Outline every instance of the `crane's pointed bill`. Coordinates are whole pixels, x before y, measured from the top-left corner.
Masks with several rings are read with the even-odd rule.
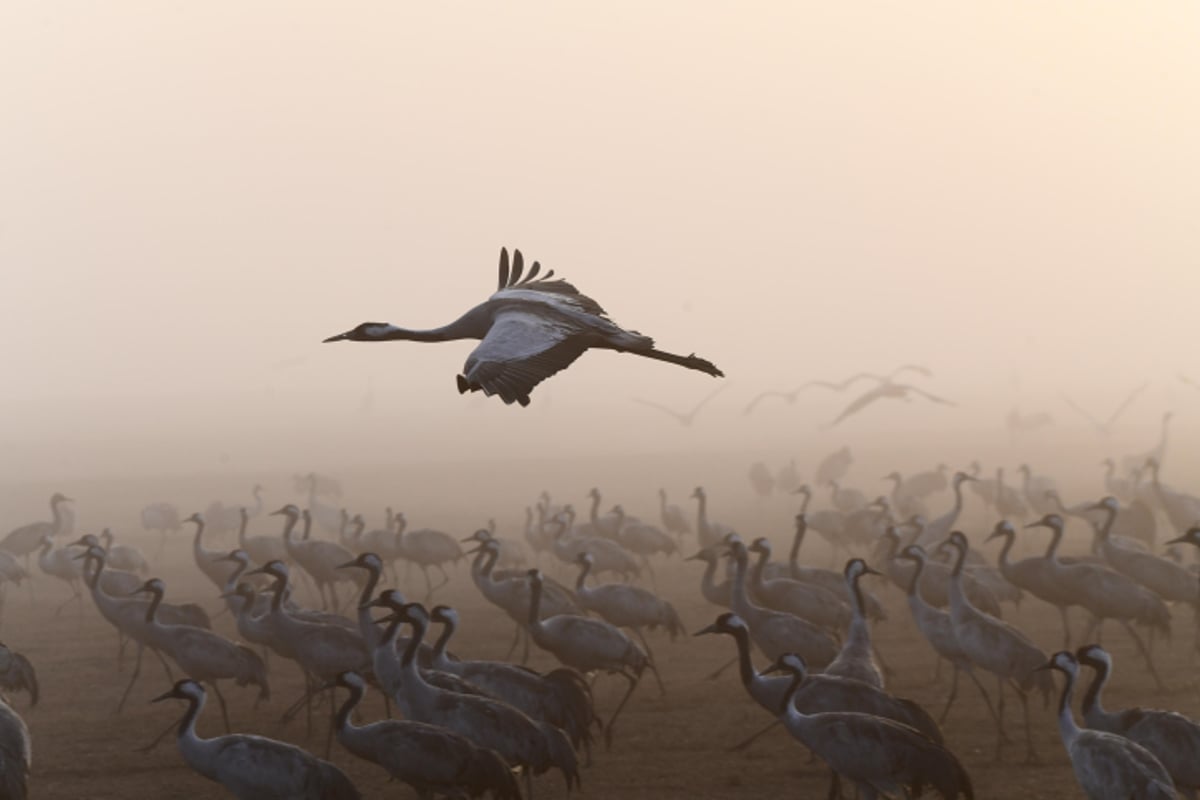
[[[347,333],[341,333],[329,337],[322,340],[322,343],[327,343],[346,340],[348,339]]]

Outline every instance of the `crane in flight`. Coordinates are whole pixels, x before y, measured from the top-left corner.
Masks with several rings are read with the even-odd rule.
[[[692,427],[696,416],[710,401],[727,388],[730,385],[726,382],[708,394],[689,410],[685,412],[674,409],[658,403],[640,398],[632,398],[633,401],[642,405],[662,412],[672,417],[685,427]]]
[[[552,280],[553,269],[539,278],[540,264],[535,261],[526,275],[521,251],[514,250],[511,266],[507,249],[501,249],[498,291],[448,325],[428,330],[405,329],[387,323],[367,322],[323,341],[379,341],[400,340],[435,342],[467,339],[482,340],[468,358],[456,384],[460,393],[483,391],[486,396],[497,395],[507,404],[529,405],[531,392],[538,383],[569,366],[590,347],[628,352],[722,377],[723,373],[712,363],[693,354],[683,356],[657,349],[652,338],[623,328],[608,318],[602,307],[565,280]]]
[[[848,417],[860,411],[878,400],[888,398],[896,398],[910,400],[913,393],[917,394],[937,404],[951,406],[957,406],[954,402],[932,394],[909,384],[896,383],[890,380],[886,380],[858,397],[845,407],[839,415],[824,428],[828,429],[837,425]]]
[[[1106,420],[1101,421],[1077,404],[1065,394],[1061,394],[1061,398],[1070,408],[1083,417],[1103,436],[1111,436],[1113,426],[1135,400],[1150,385],[1147,381],[1131,391],[1124,400]]]
[[[911,372],[927,377],[932,377],[932,372],[926,367],[916,364],[905,364],[885,375],[867,372],[859,372],[839,382],[816,380],[806,382],[789,391],[766,391],[753,398],[743,411],[743,415],[749,415],[764,400],[777,397],[782,399],[789,405],[794,404],[799,394],[806,389],[815,387],[828,389],[837,392],[842,392],[858,382],[865,380],[872,380],[881,385],[892,383],[896,377],[906,372]]]

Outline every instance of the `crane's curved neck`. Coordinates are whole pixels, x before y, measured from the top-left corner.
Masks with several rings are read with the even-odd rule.
[[[748,558],[743,550],[734,556],[735,564],[735,569],[733,581],[733,589],[731,599],[734,612],[744,617],[750,616],[754,608],[749,599],[746,587],[746,580],[748,568]]]
[[[158,608],[162,601],[163,595],[161,591],[155,590],[150,590],[153,596],[146,610],[145,621],[148,625],[156,625],[156,613]]]
[[[952,572],[950,577],[957,579],[961,579],[961,575],[966,556],[966,547],[959,545],[955,545],[956,558]]]
[[[291,555],[294,546],[294,542],[292,538],[292,533],[298,522],[298,515],[288,512],[285,516],[283,535],[284,542],[286,551]]]
[[[188,707],[178,727],[177,738],[182,741],[188,741],[198,745],[201,741],[195,730],[196,721],[205,704],[205,696],[201,695],[197,697],[188,697]]]
[[[197,526],[193,541],[193,549],[194,555],[198,562],[202,563],[207,555],[202,543],[202,536],[205,528],[205,524],[201,519],[196,519],[192,521]]]
[[[1060,698],[1058,709],[1058,721],[1061,735],[1065,741],[1071,741],[1078,735],[1080,730],[1073,717],[1071,706],[1071,701],[1075,680],[1075,675],[1069,672],[1063,672],[1066,678]]]
[[[239,546],[244,549],[246,548],[246,536],[249,516],[243,509],[241,515],[238,537]]]
[[[706,509],[707,501],[706,494],[702,492],[697,496],[698,504],[698,527],[701,531],[708,528]]]
[[[456,624],[453,617],[445,617],[443,620],[443,627],[439,636],[434,645],[434,658],[437,660],[442,660],[446,658],[446,652],[449,640],[452,638],[456,630]]]
[[[851,625],[851,635],[853,635],[856,626],[865,626],[866,621],[864,609],[865,605],[860,584],[863,573],[856,573],[848,582],[853,605],[853,619]]]
[[[705,560],[705,570],[701,579],[701,585],[702,593],[706,596],[714,595],[717,590],[715,582],[715,574],[717,567],[717,558],[709,558]]]
[[[499,549],[494,547],[489,547],[481,551],[481,556],[484,560],[481,567],[481,575],[485,578],[490,580],[499,556]]]
[[[1101,545],[1107,545],[1110,541],[1110,536],[1118,515],[1118,510],[1114,508],[1105,506],[1106,517],[1104,522],[1097,530],[1097,534]]]
[[[447,325],[430,329],[409,329],[391,325],[383,326],[368,338],[362,341],[387,341],[400,340],[422,342],[437,342],[467,339],[481,339],[486,336],[491,324],[490,318],[483,306],[478,306]]]
[[[530,627],[535,629],[540,627],[540,607],[543,588],[541,580],[531,580],[530,592],[531,591],[528,622]]]
[[[794,700],[795,696],[803,682],[804,678],[803,674],[796,674],[793,679],[784,695],[782,706],[779,710],[780,715],[787,721],[795,722],[802,720],[804,716],[794,707]]]
[[[1010,572],[1012,568],[1009,558],[1010,551],[1014,544],[1015,536],[1010,533],[1006,533],[1003,537],[1003,541],[998,558],[998,563],[1001,569],[1002,575]]]
[[[1064,533],[1063,527],[1058,525],[1051,526],[1051,539],[1046,551],[1044,557],[1056,564],[1058,563],[1057,556],[1057,551]]]
[[[752,661],[749,634],[745,628],[739,627],[733,629],[732,634],[736,644],[738,652],[739,674],[744,685],[749,690],[756,682],[760,681],[761,677],[754,667]]]
[[[351,685],[349,688],[349,696],[336,713],[334,721],[335,729],[340,732],[348,731],[354,727],[351,721],[351,715],[353,711],[360,703],[365,693],[363,687],[356,685]]]
[[[367,567],[368,574],[368,578],[365,583],[359,599],[359,609],[363,609],[367,607],[374,595],[375,590],[380,578],[380,571],[373,565]]]
[[[925,559],[919,556],[915,561],[913,573],[906,591],[909,598],[922,599],[918,590],[921,577],[925,567]]]
[[[1093,663],[1089,662],[1095,671],[1094,676],[1083,697],[1081,710],[1086,720],[1092,714],[1104,715],[1105,711],[1102,705],[1101,695],[1109,677],[1109,666],[1101,660]]]
[[[56,499],[51,504],[52,518],[53,522],[52,527],[52,535],[58,535],[62,533],[65,521],[65,517],[60,506],[67,501],[60,499]]]
[[[286,573],[275,576],[275,581],[272,586],[273,595],[271,605],[272,613],[278,614],[282,612],[282,602],[288,592],[289,577]]]
[[[798,565],[798,554],[803,542],[806,533],[807,525],[802,514],[796,523],[792,545],[789,554],[789,565],[793,568],[793,573]]]
[[[806,490],[800,493],[802,497],[801,506],[799,512],[801,514],[806,514],[812,495],[810,490]]]
[[[598,510],[601,500],[601,495],[597,492],[593,492],[589,515],[589,518],[592,523],[596,523],[598,519]]]
[[[427,630],[427,626],[424,620],[416,616],[408,620],[412,626],[413,631],[405,649],[402,659],[402,666],[412,673],[420,674],[416,666],[417,655]]]
[[[764,548],[760,551],[750,576],[750,585],[755,592],[761,591],[764,585],[764,576],[765,568],[771,557],[770,549]]]
[[[576,592],[579,594],[586,594],[588,590],[586,586],[586,579],[591,570],[591,563],[585,560],[580,564],[581,568],[576,581]]]

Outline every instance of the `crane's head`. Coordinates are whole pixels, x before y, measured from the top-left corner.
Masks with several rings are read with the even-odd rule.
[[[347,671],[339,674],[336,680],[337,685],[355,692],[365,692],[366,688],[366,684],[364,680],[357,672],[351,671]]]
[[[387,323],[373,322],[364,322],[350,330],[324,339],[323,343],[346,340],[353,341],[378,341],[390,338],[390,334],[396,331],[396,327]]]
[[[997,538],[1012,537],[1015,535],[1015,528],[1008,520],[1000,520],[995,526],[992,533],[984,540],[985,543]]]
[[[713,548],[705,548],[690,556],[685,558],[684,561],[696,560],[703,561],[710,564],[715,563],[718,557],[718,555]]]
[[[69,497],[58,492],[55,492],[52,496],[50,500],[51,506],[61,502],[72,502],[72,498]]]
[[[246,573],[246,577],[258,574],[263,574],[268,575],[274,578],[278,581],[285,582],[289,579],[290,571],[287,565],[283,562],[277,559],[273,559],[262,566]]]
[[[807,667],[802,657],[794,653],[787,653],[780,656],[768,669],[764,670],[764,674],[783,672],[789,673],[795,677],[802,680],[807,675]]]
[[[692,492],[691,497],[695,499],[700,499],[705,497],[705,490],[701,487],[697,486]]]
[[[1074,655],[1068,651],[1061,651],[1056,653],[1045,663],[1034,670],[1048,670],[1053,669],[1062,672],[1073,679],[1078,674],[1078,663]]]
[[[161,579],[155,578],[151,578],[144,583],[139,587],[130,592],[128,596],[135,596],[141,594],[154,594],[160,597],[165,593],[165,585]]]
[[[844,568],[844,575],[847,580],[853,582],[863,575],[879,575],[883,574],[872,568],[861,558],[851,558],[847,562]]]
[[[183,699],[198,703],[205,698],[205,690],[199,682],[189,678],[185,678],[176,682],[170,690],[152,699],[152,704],[169,699]]]
[[[298,507],[293,504],[288,504],[270,513],[270,515],[280,515],[292,517],[298,517],[300,514]]]
[[[383,565],[382,561],[378,555],[372,552],[364,552],[357,556],[354,560],[338,565],[337,569],[361,568],[377,574],[381,573],[383,569]]]
[[[447,625],[457,626],[459,622],[459,617],[458,613],[454,608],[444,605],[437,605],[430,610],[430,617],[432,621]]]
[[[1098,671],[1111,671],[1112,665],[1112,657],[1103,647],[1098,644],[1091,644],[1080,647],[1076,652],[1077,661]]]
[[[246,602],[247,606],[251,603],[256,593],[253,586],[245,582],[239,582],[232,591],[223,593],[219,596],[220,599],[239,598]]]
[[[1039,520],[1024,526],[1028,529],[1038,527],[1046,527],[1055,530],[1061,531],[1064,527],[1064,523],[1062,517],[1057,514],[1047,514]]]
[[[920,545],[907,545],[896,557],[917,562],[924,562],[927,558],[924,550]]]
[[[491,533],[486,529],[478,529],[469,536],[462,539],[461,542],[465,543],[474,542],[481,544],[492,539]]]
[[[576,560],[577,563],[583,566],[591,567],[594,563],[594,556],[589,551],[582,551],[577,555]]]
[[[194,523],[198,525],[204,525],[204,518],[201,512],[195,512],[191,515],[182,521]]]
[[[898,484],[902,482],[902,477],[898,471],[892,471],[892,472],[882,477],[882,480],[890,480],[895,482]]]
[[[1168,545],[1187,543],[1200,548],[1200,523],[1191,527],[1181,536],[1164,543]]]
[[[740,617],[731,612],[726,612],[719,615],[712,624],[695,632],[692,636],[697,636],[722,633],[732,635],[739,631],[748,631],[746,624]]]
[[[1106,496],[1090,508],[1095,510],[1099,510],[1108,512],[1114,514],[1118,513],[1120,508],[1119,501],[1114,497],[1110,496]]]

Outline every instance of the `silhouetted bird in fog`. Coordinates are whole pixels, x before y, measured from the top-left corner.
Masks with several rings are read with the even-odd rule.
[[[517,402],[526,407],[532,389],[546,378],[567,367],[588,348],[601,348],[637,354],[721,377],[723,373],[710,362],[694,355],[682,356],[656,349],[652,338],[624,329],[609,319],[601,306],[564,280],[551,280],[552,270],[539,279],[540,265],[536,260],[526,276],[521,251],[514,251],[511,270],[507,250],[502,248],[499,267],[499,288],[489,299],[446,326],[427,330],[409,330],[385,323],[366,322],[349,331],[327,338],[325,342],[344,340],[365,341],[407,340],[429,342],[469,339],[482,340],[468,358],[457,383],[459,392],[482,391],[488,396],[499,395],[506,404]]]

